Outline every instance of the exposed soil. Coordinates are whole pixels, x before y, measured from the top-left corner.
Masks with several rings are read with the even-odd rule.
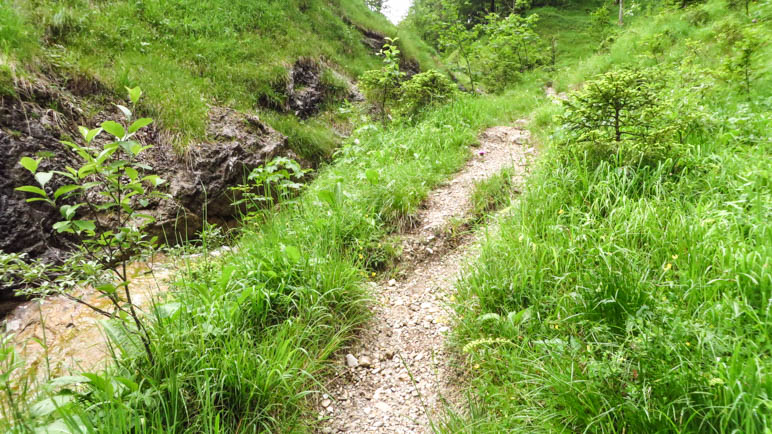
[[[444,337],[449,331],[449,314],[446,308],[456,280],[466,261],[476,253],[475,235],[467,233],[456,237],[449,228],[469,217],[472,206],[470,198],[476,183],[510,166],[516,169],[515,185],[523,184],[530,156],[536,151],[529,144],[529,134],[520,123],[518,127],[493,127],[480,135],[480,146],[463,170],[447,183],[430,194],[418,216],[415,228],[403,234],[403,264],[408,265],[402,278],[372,284],[376,299],[373,322],[362,334],[358,342],[340,361],[340,374],[328,387],[318,404],[319,415],[323,420],[320,431],[324,433],[342,432],[353,433],[409,433],[430,432],[431,421],[436,421],[446,405],[457,403],[460,369],[445,346]]]

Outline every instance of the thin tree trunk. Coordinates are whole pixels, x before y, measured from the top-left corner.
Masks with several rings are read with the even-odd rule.
[[[619,2],[619,10],[618,21],[618,25],[621,26],[623,25],[623,0],[618,0]]]

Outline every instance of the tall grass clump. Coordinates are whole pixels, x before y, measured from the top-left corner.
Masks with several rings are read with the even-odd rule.
[[[712,37],[731,19],[750,26],[757,24],[726,10],[720,1],[694,6],[711,12],[711,19],[696,26],[680,18],[693,11],[669,12],[633,23],[626,32],[638,39],[671,30],[673,47],[658,54],[659,63],[623,34],[605,51],[582,62],[584,71],[557,72],[582,80],[586,90],[592,88],[596,74],[621,67],[670,69],[677,78],[664,80],[656,94],[658,115],[670,111],[664,99],[675,97],[681,118],[664,122],[669,127],[684,119],[695,120],[667,141],[679,145],[664,152],[654,136],[623,157],[597,134],[594,141],[574,135],[565,117],[553,116],[549,147],[512,216],[503,222],[500,234],[484,243],[482,256],[459,284],[454,342],[466,361],[471,378],[467,391],[469,407],[465,413],[451,414],[444,427],[447,432],[498,432],[528,430],[543,432],[768,432],[772,426],[772,340],[772,273],[769,266],[772,255],[772,195],[770,191],[772,107],[766,97],[772,87],[769,80],[756,82],[757,93],[748,98],[746,90],[717,73],[703,75],[730,46]],[[771,55],[768,45],[758,55],[760,59]],[[614,58],[616,50],[626,53],[624,60]]]

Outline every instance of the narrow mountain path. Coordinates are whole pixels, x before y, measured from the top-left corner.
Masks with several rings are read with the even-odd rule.
[[[402,263],[405,268],[403,278],[372,284],[376,300],[373,322],[362,334],[359,340],[341,362],[341,375],[332,381],[318,403],[322,433],[416,433],[431,432],[431,426],[446,404],[458,402],[459,369],[453,367],[445,346],[445,336],[449,330],[449,318],[446,308],[457,278],[466,260],[476,253],[476,237],[468,233],[457,235],[451,229],[469,218],[472,207],[471,197],[476,183],[508,167],[515,168],[515,186],[523,184],[530,156],[536,152],[529,143],[530,135],[523,127],[526,122],[518,121],[515,127],[493,127],[481,134],[479,147],[465,167],[448,182],[430,194],[419,213],[414,229],[402,234]]]

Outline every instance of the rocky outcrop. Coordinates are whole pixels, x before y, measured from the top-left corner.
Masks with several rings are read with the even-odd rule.
[[[17,87],[15,96],[3,95],[0,99],[0,183],[0,251],[26,253],[53,261],[61,256],[65,240],[55,236],[50,228],[59,218],[59,211],[39,203],[26,203],[24,193],[13,190],[20,185],[35,185],[34,179],[29,172],[18,164],[21,157],[56,155],[56,159],[46,158],[41,164],[41,170],[47,171],[61,169],[68,165],[74,166],[76,159],[60,141],[65,136],[71,137],[78,133],[72,126],[82,121],[82,113],[72,99],[59,95],[52,86],[23,83]],[[58,188],[56,179],[49,184],[51,188]],[[54,105],[60,110],[46,108]]]
[[[322,69],[318,63],[310,59],[301,58],[295,63],[290,74],[289,97],[289,107],[299,118],[307,118],[317,113],[324,100],[325,94],[325,90],[321,81],[321,73]]]
[[[148,164],[168,182],[168,191],[173,199],[154,203],[147,211],[157,218],[156,230],[167,235],[190,237],[202,227],[204,218],[225,221],[233,219],[238,211],[231,205],[234,199],[229,188],[243,182],[251,170],[277,156],[283,156],[298,159],[289,147],[287,138],[264,123],[256,116],[221,107],[211,107],[209,114],[208,141],[191,144],[182,155],[174,151],[170,145],[163,143],[151,149],[146,156]]]

